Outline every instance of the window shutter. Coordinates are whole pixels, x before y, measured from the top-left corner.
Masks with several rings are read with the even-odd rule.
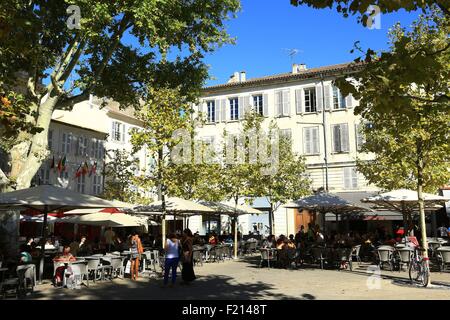
[[[345,98],[346,108],[352,108],[354,106],[353,102],[353,98],[352,94],[350,94]]]
[[[247,113],[251,111],[251,107],[250,100],[251,96],[247,95],[243,97],[243,116]]]
[[[115,140],[115,123],[113,120],[111,128],[111,139],[114,140]]]
[[[348,152],[349,150],[349,139],[348,128],[348,124],[342,124],[340,125],[341,139],[341,150],[345,152]]]
[[[281,116],[282,114],[282,106],[283,108],[282,101],[282,91],[276,91],[275,94],[275,113],[277,117]]]
[[[349,189],[351,188],[352,180],[352,167],[345,167],[344,170],[343,174],[344,176],[344,187],[345,189]]]
[[[358,187],[358,175],[356,170],[357,169],[353,167],[352,170],[352,187],[353,189],[357,189]]]
[[[238,119],[244,119],[244,100],[242,96],[238,98]]]
[[[220,107],[219,100],[214,100],[213,103],[214,103],[215,117],[215,121],[216,123],[220,122]]]
[[[283,116],[289,116],[290,114],[290,90],[288,89],[289,90],[284,90],[282,94],[283,112]]]
[[[303,128],[303,132],[304,148],[304,153],[307,154],[311,154],[311,133],[310,128]]]
[[[67,145],[65,153],[68,154],[70,154],[72,149],[75,148],[75,143],[76,139],[73,135],[72,137],[72,133],[68,133],[67,136]]]
[[[359,151],[364,143],[362,128],[362,124],[355,124],[356,143],[356,150]]]
[[[319,153],[319,129],[318,127],[314,127],[313,129],[312,127],[312,144],[313,148],[312,153],[317,154]]]
[[[268,115],[268,94],[264,94],[263,97],[263,114],[266,118]]]
[[[333,93],[332,95],[332,86],[330,85],[326,85],[324,86],[325,100],[325,110],[329,110],[331,109]]]
[[[303,105],[303,91],[302,89],[299,89],[295,90],[295,98],[296,112],[297,114],[301,114],[302,113]]]
[[[340,129],[340,125],[332,125],[332,136],[333,134],[332,141],[333,141],[332,152],[341,152],[341,140]]]
[[[220,102],[221,122],[226,122],[227,120],[227,100],[225,99],[221,99]]]
[[[322,95],[322,89],[321,85],[316,85],[316,101],[317,111],[322,111],[323,102]]]

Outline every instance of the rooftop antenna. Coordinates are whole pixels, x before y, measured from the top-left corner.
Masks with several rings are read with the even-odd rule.
[[[291,64],[295,63],[294,62],[294,59],[297,54],[303,52],[303,51],[296,48],[285,48],[282,50],[286,51],[291,60]]]

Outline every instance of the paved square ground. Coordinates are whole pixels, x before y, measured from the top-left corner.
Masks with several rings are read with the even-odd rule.
[[[56,289],[49,284],[39,285],[35,292],[26,298],[31,299],[148,299],[152,300],[169,299],[304,299],[310,300],[319,299],[371,299],[375,300],[396,299],[450,299],[450,273],[432,272],[433,287],[429,288],[412,287],[407,280],[408,276],[407,271],[397,272],[389,272],[383,271],[381,278],[367,272],[368,263],[357,266],[354,271],[321,270],[316,268],[302,268],[293,270],[258,268],[259,258],[255,256],[217,263],[206,263],[202,266],[196,266],[195,271],[198,278],[192,285],[183,286],[178,283],[174,288],[161,288],[162,280],[158,279],[141,278],[136,282],[126,279],[119,279],[91,285],[88,289],[83,286],[80,290]]]

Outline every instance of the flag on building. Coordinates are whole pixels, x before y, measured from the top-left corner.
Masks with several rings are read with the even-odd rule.
[[[60,158],[58,162],[57,168],[58,172],[61,172],[62,168],[62,158]]]
[[[84,176],[89,172],[89,168],[87,163],[86,160],[82,168],[82,175]]]
[[[81,168],[82,166],[82,164],[80,164],[80,165],[75,172],[75,178],[79,178],[81,176],[82,172]]]
[[[93,166],[91,168],[89,173],[89,177],[96,173],[97,162],[94,162]]]

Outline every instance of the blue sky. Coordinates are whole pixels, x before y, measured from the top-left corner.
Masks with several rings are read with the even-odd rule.
[[[287,49],[297,49],[301,51],[294,57],[294,62],[306,64],[308,68],[351,61],[355,58],[356,54],[350,54],[354,42],[359,40],[364,48],[379,50],[387,48],[387,34],[390,27],[399,20],[406,27],[419,15],[415,13],[400,12],[381,16],[381,29],[369,29],[364,27],[356,22],[356,17],[345,18],[334,10],[326,9],[313,9],[306,6],[295,7],[290,5],[290,0],[241,0],[242,9],[237,18],[227,22],[229,35],[237,38],[237,44],[224,46],[206,57],[205,61],[210,67],[210,75],[216,79],[207,81],[207,86],[226,82],[235,71],[246,71],[249,78],[286,72],[290,71],[292,62]]]

